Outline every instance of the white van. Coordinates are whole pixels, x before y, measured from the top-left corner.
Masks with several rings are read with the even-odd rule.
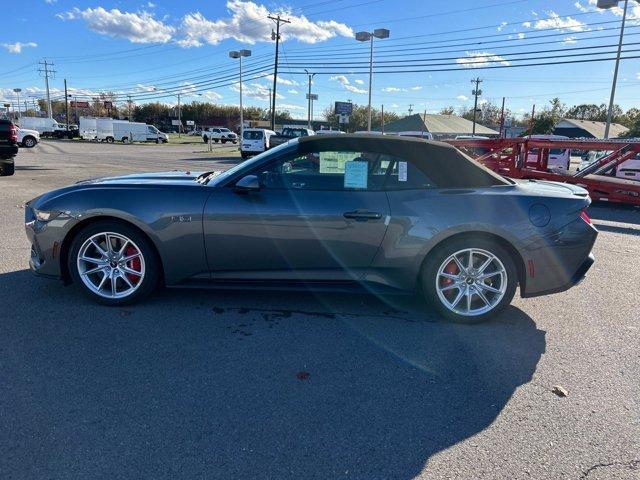
[[[554,169],[564,170],[568,171],[570,166],[571,158],[570,154],[571,150],[567,148],[566,149],[558,148],[551,148],[548,153],[548,160],[547,167],[549,170]],[[523,138],[538,140],[569,140],[569,137],[556,135],[534,135],[525,137]],[[528,166],[535,166],[537,162],[540,149],[534,148],[528,151],[527,162],[526,162]]]
[[[275,131],[257,128],[245,128],[242,133],[242,140],[240,143],[240,147],[241,157],[244,158],[264,152],[270,148],[270,137],[277,135]]]
[[[401,131],[396,133],[398,134],[397,135],[402,137],[406,137],[421,138],[427,140],[433,140],[433,134],[429,132],[419,131]]]
[[[145,142],[166,143],[168,140],[168,136],[164,133],[159,131],[155,126],[146,124],[141,122],[114,121],[113,126],[113,136],[116,141],[120,141],[124,143],[137,142]]]

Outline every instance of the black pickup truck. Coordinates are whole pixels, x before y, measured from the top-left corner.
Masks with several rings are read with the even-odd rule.
[[[9,176],[14,174],[14,158],[18,151],[17,138],[17,128],[10,120],[0,119],[0,176]]]
[[[271,136],[269,142],[269,147],[272,148],[276,146],[287,142],[292,139],[302,137],[313,135],[315,134],[314,131],[306,128],[284,127],[280,135]]]

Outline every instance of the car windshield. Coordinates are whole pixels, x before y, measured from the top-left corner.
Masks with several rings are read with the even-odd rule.
[[[233,167],[214,178],[209,179],[205,184],[217,185],[225,181],[230,177],[245,169],[249,169],[253,166],[259,164],[265,157],[274,155],[284,150],[297,146],[297,140],[292,140],[290,142],[277,146]]]

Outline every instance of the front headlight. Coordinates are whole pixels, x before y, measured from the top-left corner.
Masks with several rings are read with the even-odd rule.
[[[46,211],[38,210],[34,209],[34,214],[37,219],[38,220],[44,222],[48,222],[56,218],[61,215],[62,212],[58,211]]]

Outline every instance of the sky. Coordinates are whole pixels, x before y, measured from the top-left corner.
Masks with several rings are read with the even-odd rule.
[[[136,104],[159,101],[174,105],[180,92],[182,102],[209,101],[229,105],[239,104],[239,61],[229,57],[229,50],[250,49],[253,55],[243,59],[244,104],[267,107],[272,80],[275,45],[271,37],[275,22],[266,16],[279,14],[291,23],[282,23],[276,108],[290,111],[295,118],[306,118],[308,79],[305,69],[314,74],[312,90],[319,97],[314,106],[314,118],[321,118],[323,110],[338,100],[367,104],[369,85],[369,42],[357,42],[354,32],[387,28],[390,38],[374,39],[373,105],[399,114],[437,112],[446,106],[473,106],[472,78],[482,79],[480,101],[500,104],[506,96],[506,106],[517,116],[542,107],[557,95],[565,104],[608,103],[622,12],[620,8],[603,11],[595,8],[596,0],[459,0],[453,3],[421,0],[308,0],[271,1],[215,0],[205,2],[139,1],[26,0],[3,3],[3,27],[0,33],[0,103],[17,101],[13,88],[21,88],[21,104],[44,96],[43,60],[52,63],[55,74],[50,83],[53,98],[61,98],[65,78],[71,93],[84,100],[101,92],[115,92],[119,103],[130,97]],[[630,0],[623,59],[621,63],[616,100],[623,108],[640,107],[640,2]]]

